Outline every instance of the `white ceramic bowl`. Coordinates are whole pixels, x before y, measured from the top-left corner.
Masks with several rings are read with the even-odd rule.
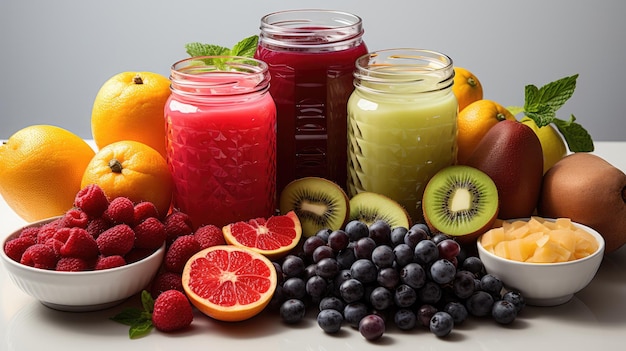
[[[598,250],[591,255],[584,258],[572,261],[559,263],[530,263],[511,260],[498,256],[486,250],[480,243],[480,237],[477,242],[478,254],[484,265],[487,272],[496,275],[504,284],[507,288],[520,291],[527,304],[537,306],[554,306],[568,302],[574,294],[587,286],[595,276],[599,268],[603,258],[605,247],[605,242],[602,236],[594,229],[578,223],[573,223],[578,227],[584,229],[598,241]]]
[[[5,237],[0,246],[0,258],[10,278],[16,286],[45,305],[52,308],[65,311],[92,311],[108,308],[116,305],[144,289],[155,276],[162,262],[165,251],[165,244],[151,255],[139,261],[120,267],[105,270],[76,272],[60,272],[30,267],[19,263],[8,257],[4,251],[5,242],[19,235],[22,227]],[[38,226],[53,220],[54,218],[32,223],[26,227]]]

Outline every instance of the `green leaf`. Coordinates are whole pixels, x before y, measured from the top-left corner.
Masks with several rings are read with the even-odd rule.
[[[151,295],[147,290],[143,290],[141,294],[141,298],[142,306],[146,312],[151,313],[154,309],[154,300]]]
[[[129,331],[129,337],[132,339],[140,337],[145,335],[151,331],[153,327],[152,320],[152,312],[154,308],[154,300],[151,295],[147,290],[142,290],[141,297],[142,309],[134,308],[126,308],[116,315],[110,318],[113,321],[130,326]]]
[[[525,88],[525,94],[524,111],[527,113],[536,111],[539,107],[540,103],[539,98],[539,90],[536,86],[532,85],[527,85]]]
[[[230,52],[234,56],[253,57],[257,47],[259,37],[256,35],[254,35],[249,37],[245,38],[234,45]]]
[[[192,42],[194,43],[189,43],[185,45],[186,51],[191,57],[206,56],[212,56],[227,55],[230,53],[230,49],[217,45],[209,44],[205,44],[197,42]]]
[[[142,322],[141,322],[131,326],[129,330],[129,338],[134,339],[147,335],[153,328],[154,327],[151,320],[147,320]]]
[[[137,321],[141,320],[143,311],[139,309],[135,308],[126,308],[119,313],[109,319],[119,323],[131,326],[137,323]]]
[[[579,124],[575,122],[576,119],[574,115],[571,115],[570,120],[566,121],[559,119],[555,119],[553,122],[559,131],[563,136],[571,152],[590,152],[594,151],[594,146],[593,141],[589,133]]]
[[[527,117],[533,119],[538,127],[542,127],[551,124],[555,118],[556,112],[550,106],[546,105],[539,105],[535,110],[531,111],[526,110],[525,112]]]
[[[564,105],[567,100],[572,96],[576,87],[576,81],[578,77],[578,74],[563,78],[545,85],[539,91],[539,101],[541,105],[549,106],[554,112]]]

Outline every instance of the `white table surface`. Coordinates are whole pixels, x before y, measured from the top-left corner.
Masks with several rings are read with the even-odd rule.
[[[177,334],[166,334],[155,331],[143,338],[132,340],[127,337],[128,327],[108,319],[126,306],[139,306],[137,297],[132,298],[123,304],[103,311],[80,313],[61,312],[47,308],[17,288],[7,276],[4,266],[0,266],[0,351],[63,350],[135,350],[255,350],[373,350],[394,349],[410,350],[540,350],[622,350],[626,340],[626,246],[606,256],[597,275],[588,287],[577,293],[573,299],[564,305],[553,307],[526,307],[511,326],[500,326],[490,319],[471,319],[459,326],[446,338],[439,339],[420,327],[409,333],[391,329],[378,342],[368,342],[355,330],[346,325],[338,335],[325,335],[312,316],[296,326],[283,325],[277,316],[266,312],[250,320],[237,323],[222,323],[213,321],[197,312],[191,328]],[[626,172],[626,142],[596,142],[596,153]],[[3,236],[25,224],[0,198],[0,232]]]

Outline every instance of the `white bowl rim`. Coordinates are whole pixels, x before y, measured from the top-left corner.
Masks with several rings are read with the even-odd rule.
[[[4,249],[5,246],[8,241],[18,236],[20,231],[26,228],[41,225],[59,218],[61,217],[52,217],[27,224],[13,231],[3,239],[0,249],[0,256],[4,262],[16,268],[35,273],[49,274],[59,276],[79,276],[88,275],[92,276],[97,275],[108,275],[115,272],[128,270],[146,261],[165,250],[166,243],[164,242],[159,248],[155,250],[149,255],[139,260],[122,266],[99,270],[91,270],[71,272],[65,271],[59,271],[32,267],[21,263],[14,260],[7,255]]]
[[[488,251],[482,246],[481,241],[482,236],[481,234],[477,240],[477,246],[478,250],[500,262],[504,262],[516,264],[523,266],[535,267],[542,266],[546,266],[553,267],[579,264],[588,260],[592,260],[599,255],[603,255],[605,248],[605,241],[601,234],[592,228],[577,222],[572,221],[573,224],[583,229],[593,236],[599,244],[597,250],[588,256],[573,260],[561,262],[546,263],[534,262],[527,262],[514,260],[505,258]],[[515,219],[508,219],[504,221],[511,222],[522,220],[526,221],[531,218],[517,218]],[[542,219],[550,221],[555,221],[555,218],[547,218],[541,217]]]

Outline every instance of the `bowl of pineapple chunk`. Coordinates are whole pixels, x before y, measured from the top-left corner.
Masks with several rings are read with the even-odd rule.
[[[500,277],[507,289],[521,291],[527,304],[538,306],[553,306],[566,303],[579,291],[586,287],[596,275],[604,255],[605,243],[603,237],[595,230],[587,226],[574,222],[567,218],[552,218],[533,217],[502,221],[479,237],[477,241],[478,254],[484,265],[487,272]]]

